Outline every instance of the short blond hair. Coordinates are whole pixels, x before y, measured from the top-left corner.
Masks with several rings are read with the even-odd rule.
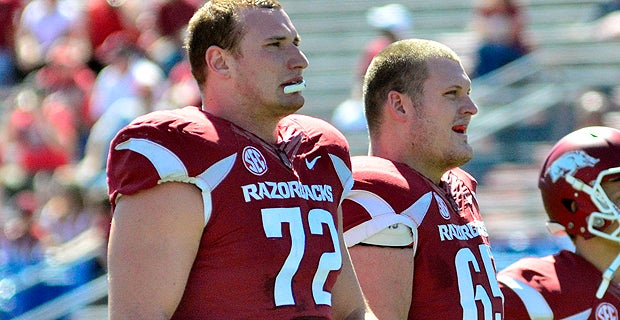
[[[428,61],[440,58],[447,58],[460,63],[461,61],[457,54],[449,47],[439,42],[423,39],[404,39],[391,44],[374,57],[365,74],[363,88],[365,112],[370,134],[378,128],[381,122],[381,109],[387,98],[387,94],[392,90],[407,94],[415,102],[419,101],[423,93],[424,82],[429,78]]]

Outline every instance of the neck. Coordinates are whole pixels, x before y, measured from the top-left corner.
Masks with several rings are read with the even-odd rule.
[[[369,144],[369,155],[384,158],[393,161],[405,164],[430,180],[437,185],[439,184],[443,175],[447,170],[441,170],[432,165],[426,165],[427,162],[423,156],[416,154],[406,147],[402,148],[394,145],[393,142],[383,143],[375,140]]]
[[[597,237],[592,238],[587,240],[577,235],[575,242],[576,253],[592,264],[602,273],[606,271],[620,253],[620,245],[617,243],[610,240]],[[620,273],[615,271],[613,278],[613,282],[620,283]]]
[[[243,112],[235,113],[237,114],[210,112],[212,114],[228,121],[258,137],[268,143],[273,144],[277,143],[277,138],[276,129],[281,118],[266,118],[255,115],[244,114]]]
[[[210,99],[204,99],[202,108],[213,115],[226,120],[247,131],[257,136],[266,142],[271,143],[276,143],[277,140],[276,129],[279,122],[284,116],[274,116],[269,114],[258,112],[254,109],[250,108],[244,108],[242,105],[229,103],[220,103],[221,101]]]

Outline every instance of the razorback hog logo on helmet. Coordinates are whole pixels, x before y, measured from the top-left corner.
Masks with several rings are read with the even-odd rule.
[[[560,177],[564,177],[568,175],[573,176],[579,169],[587,167],[592,167],[601,160],[592,157],[583,151],[579,150],[565,153],[561,157],[554,161],[548,169],[547,168],[546,174],[551,176],[553,182],[557,182]]]

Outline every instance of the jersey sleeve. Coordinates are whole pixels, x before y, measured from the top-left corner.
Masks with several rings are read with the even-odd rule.
[[[162,182],[173,181],[197,183],[195,177],[201,173],[204,169],[211,165],[199,150],[212,154],[220,151],[212,139],[208,139],[210,127],[204,124],[204,117],[198,110],[189,109],[181,111],[158,111],[138,118],[119,132],[111,143],[107,168],[108,184],[110,200],[114,207],[118,195],[129,195],[153,187]],[[202,121],[197,121],[196,117],[203,117]],[[196,127],[198,123],[202,123],[200,128]],[[218,157],[207,157],[212,160]]]
[[[407,246],[412,245],[416,228],[412,220],[405,216],[399,214],[386,202],[377,195],[367,191],[353,189],[342,204],[345,224],[345,231],[344,236],[346,245],[349,247],[361,243],[383,246]]]
[[[393,247],[400,247],[411,246],[415,242],[414,239],[414,229],[402,223],[396,223],[385,228],[377,233],[370,236],[365,239],[360,243],[371,245]]]
[[[417,208],[413,205],[416,200],[416,193],[410,190],[410,183],[404,178],[399,170],[389,161],[374,157],[353,157],[353,173],[355,181],[354,187],[343,203],[345,241],[348,247],[361,243],[383,246],[414,246],[417,238],[417,225],[407,212]]]
[[[542,320],[549,319],[554,319],[553,312],[543,295],[538,291],[539,289],[533,287],[528,283],[527,279],[538,278],[542,284],[547,282],[542,279],[543,275],[527,267],[532,263],[540,264],[541,261],[528,258],[530,260],[521,260],[501,271],[497,277],[500,288],[504,296],[504,315],[506,319],[538,319]]]

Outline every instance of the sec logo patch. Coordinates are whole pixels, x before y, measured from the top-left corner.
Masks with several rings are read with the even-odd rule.
[[[605,302],[600,304],[599,304],[596,309],[596,319],[599,320],[618,320],[618,311],[616,307],[609,303]]]
[[[252,146],[248,146],[244,148],[242,156],[243,156],[243,162],[246,169],[250,172],[258,176],[262,175],[267,172],[268,169],[266,159],[259,150]]]

